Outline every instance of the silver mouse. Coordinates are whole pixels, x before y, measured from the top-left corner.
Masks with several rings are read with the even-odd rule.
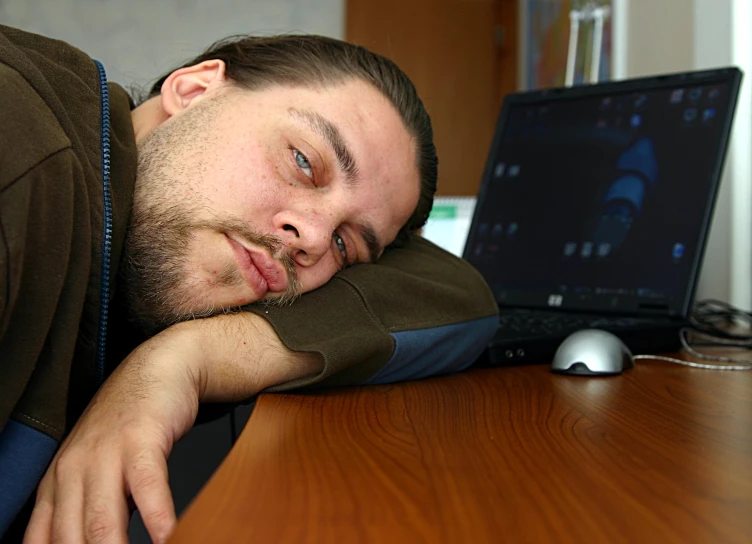
[[[604,376],[621,374],[624,369],[632,368],[634,364],[632,354],[620,338],[609,332],[596,329],[584,329],[576,332],[567,337],[559,347],[554,357],[551,368],[552,372],[574,375],[593,376]]]

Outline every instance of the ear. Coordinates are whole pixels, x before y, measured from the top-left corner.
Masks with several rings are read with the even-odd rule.
[[[207,91],[211,91],[227,83],[224,60],[212,59],[190,66],[178,69],[168,76],[161,87],[161,104],[165,114],[169,117],[187,108],[192,104],[201,100]]]

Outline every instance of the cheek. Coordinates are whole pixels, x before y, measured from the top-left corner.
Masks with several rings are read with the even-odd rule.
[[[276,211],[290,197],[289,193],[290,187],[284,185],[279,182],[279,176],[275,169],[270,163],[251,161],[245,161],[241,164],[227,165],[205,180],[206,193],[208,198],[221,213],[236,216],[250,222],[260,222],[264,216]]]
[[[297,267],[296,272],[301,283],[303,293],[311,291],[320,287],[326,283],[338,272],[338,268],[333,258],[328,257],[321,260],[313,267]]]

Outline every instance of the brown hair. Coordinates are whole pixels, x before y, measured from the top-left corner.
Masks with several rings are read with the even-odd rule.
[[[407,130],[416,141],[417,151],[417,164],[421,181],[420,198],[415,210],[401,230],[401,237],[422,227],[425,223],[432,206],[437,182],[438,161],[430,118],[413,84],[407,76],[394,62],[363,47],[327,37],[312,35],[281,35],[268,37],[234,36],[216,42],[203,53],[182,66],[195,65],[207,60],[219,59],[225,62],[227,78],[252,91],[275,85],[324,85],[341,82],[351,78],[358,78],[371,84],[390,100],[399,114]],[[170,74],[165,74],[150,88],[149,97],[159,95],[163,82]]]

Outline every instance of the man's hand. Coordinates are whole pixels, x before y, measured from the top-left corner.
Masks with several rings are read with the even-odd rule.
[[[318,372],[323,364],[318,356],[291,352],[284,348],[271,327],[261,318],[248,312],[183,323],[170,328],[141,345],[119,366],[102,387],[60,448],[39,486],[35,507],[24,541],[30,544],[53,542],[127,542],[129,516],[128,498],[132,498],[153,541],[162,543],[174,529],[176,518],[168,481],[166,460],[173,446],[193,426],[200,401],[232,402],[247,399],[267,387]]]

